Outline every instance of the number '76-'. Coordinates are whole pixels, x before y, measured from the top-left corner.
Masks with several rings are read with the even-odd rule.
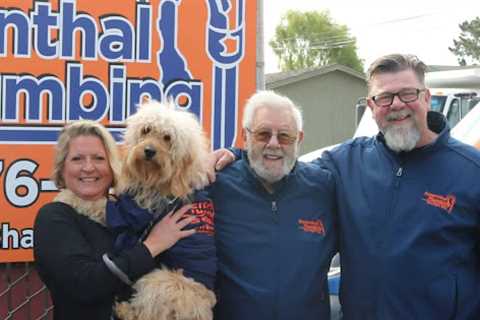
[[[20,208],[27,207],[33,204],[38,199],[40,191],[55,191],[56,189],[52,182],[48,180],[38,180],[33,176],[39,166],[36,162],[29,159],[18,159],[12,162],[5,170],[5,175],[4,172],[4,160],[0,160],[0,175],[4,174],[3,183],[5,198],[12,206]]]

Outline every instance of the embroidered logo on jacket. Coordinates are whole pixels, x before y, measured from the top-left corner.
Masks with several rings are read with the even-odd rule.
[[[427,203],[428,204],[442,209],[448,211],[446,212],[451,213],[453,208],[455,205],[456,201],[456,197],[453,195],[441,196],[443,195],[437,195],[429,192],[425,192],[424,195],[424,199]]]
[[[323,236],[325,236],[325,230],[323,222],[319,219],[315,220],[308,220],[300,219],[298,220],[299,226],[299,228],[306,232],[314,233],[319,234]]]
[[[196,227],[197,232],[201,233],[205,233],[209,235],[214,235],[214,210],[213,203],[208,200],[206,201],[200,201],[192,203],[192,208],[189,213],[197,217],[190,224],[198,224],[198,227]]]

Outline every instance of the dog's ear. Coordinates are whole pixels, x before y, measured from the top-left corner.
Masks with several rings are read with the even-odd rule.
[[[135,156],[133,151],[128,152],[126,148],[124,151],[124,158],[122,162],[121,170],[121,174],[119,178],[119,182],[116,189],[116,193],[121,193],[125,192],[132,187],[134,189],[138,187],[138,181],[142,181],[142,177],[137,171],[139,166],[134,160]]]
[[[193,181],[195,174],[193,166],[193,160],[192,155],[189,153],[178,162],[174,164],[174,171],[172,176],[170,189],[173,195],[177,197],[184,198],[193,191],[192,189]]]
[[[129,185],[129,181],[132,181],[132,173],[128,165],[125,165],[125,163],[122,164],[121,174],[117,185],[115,189],[115,194],[120,194],[124,192],[130,187]]]

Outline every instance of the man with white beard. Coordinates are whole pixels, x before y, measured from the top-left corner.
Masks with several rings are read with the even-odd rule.
[[[241,152],[240,160],[217,174],[216,181],[210,188],[210,194],[215,206],[215,232],[218,263],[217,289],[218,301],[215,312],[215,320],[283,320],[298,319],[307,320],[330,319],[330,311],[327,276],[331,259],[337,249],[336,219],[334,202],[335,196],[332,175],[317,165],[297,162],[298,148],[303,139],[303,124],[301,112],[289,99],[270,91],[262,91],[253,95],[248,101],[244,110],[243,123],[243,136],[247,152]]]
[[[393,54],[378,58],[370,67],[367,74],[368,88],[367,100],[380,131],[376,137],[361,137],[343,143],[313,162],[328,169],[334,176],[339,230],[339,247],[341,258],[341,277],[340,300],[343,312],[343,320],[452,319],[459,320],[480,319],[480,152],[472,146],[466,145],[451,137],[444,117],[439,113],[430,111],[430,93],[424,82],[426,65],[413,55]],[[222,160],[232,159],[233,155],[224,152]]]

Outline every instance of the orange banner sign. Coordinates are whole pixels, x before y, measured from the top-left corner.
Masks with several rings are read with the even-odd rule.
[[[107,1],[97,2],[88,0],[28,1],[13,0],[0,3],[0,185],[3,195],[0,199],[0,262],[32,261],[33,233],[33,221],[39,208],[54,197],[56,189],[49,177],[52,169],[53,147],[62,126],[66,123],[82,119],[93,119],[105,125],[116,138],[120,139],[125,119],[135,111],[138,104],[146,99],[173,99],[177,106],[197,115],[211,139],[212,148],[230,146],[239,143],[241,108],[248,97],[255,91],[256,51],[256,2],[243,0],[207,0]]]

